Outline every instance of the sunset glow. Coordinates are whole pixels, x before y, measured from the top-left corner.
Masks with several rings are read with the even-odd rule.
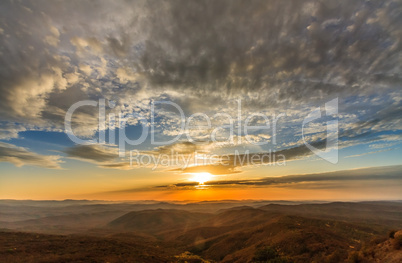
[[[280,1],[168,1],[161,3],[150,1],[100,1],[95,5],[87,1],[12,1],[4,0],[0,9],[0,95],[0,161],[0,198],[15,199],[149,199],[156,200],[217,198],[246,199],[286,198],[315,200],[325,196],[342,199],[401,199],[399,188],[402,180],[402,129],[401,48],[399,2],[390,0],[383,4],[366,1],[335,3],[310,0],[287,3]]]
[[[231,262],[235,263],[252,262],[402,262],[402,154],[402,1],[260,0],[112,0],[0,0],[0,257],[2,262]]]
[[[188,173],[193,176],[188,180],[190,181],[197,182],[202,185],[203,184],[206,182],[212,180],[214,176],[211,174],[207,172],[201,172],[199,173]]]

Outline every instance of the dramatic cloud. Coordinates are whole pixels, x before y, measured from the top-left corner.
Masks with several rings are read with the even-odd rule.
[[[213,161],[212,164],[204,165],[199,165],[175,169],[172,171],[181,171],[184,173],[207,172],[216,175],[239,173],[239,168],[251,165],[285,165],[287,161],[297,160],[313,154],[313,153],[305,144],[275,152],[251,153],[246,153],[242,154],[238,153],[219,156],[215,156],[216,161]],[[310,145],[320,150],[325,150],[326,140],[311,143]]]
[[[288,106],[292,103],[301,104],[328,97],[349,94],[374,93],[379,86],[382,90],[391,89],[400,83],[400,51],[401,31],[400,4],[397,0],[380,3],[358,1],[339,3],[330,3],[326,1],[300,1],[289,3],[277,1],[221,1],[212,3],[204,1],[169,1],[162,3],[153,1],[129,3],[121,1],[114,3],[100,1],[95,5],[84,2],[38,2],[24,1],[16,3],[3,1],[0,24],[1,29],[0,40],[2,44],[1,57],[2,64],[6,66],[1,69],[2,116],[7,119],[41,117],[47,112],[46,104],[55,105],[52,95],[72,93],[76,94],[75,100],[91,97],[105,96],[118,87],[112,96],[135,95],[145,89],[149,97],[165,95],[194,109],[215,106],[221,101],[243,97],[249,107],[267,108]],[[50,126],[59,124],[57,118],[47,115]],[[134,85],[139,85],[139,90],[129,94]],[[116,76],[121,84],[108,81]],[[178,94],[186,93],[187,104]],[[64,112],[67,106],[61,105],[59,109]],[[124,103],[127,97],[118,101]]]
[[[41,155],[30,151],[22,147],[18,147],[14,145],[6,143],[0,142],[0,162],[9,162],[13,164],[18,167],[26,165],[31,165],[45,168],[58,169],[60,168],[60,162],[61,164],[60,156],[50,155]]]
[[[373,181],[383,180],[388,181],[388,180],[397,182],[398,184],[402,184],[402,166],[390,166],[386,167],[375,167],[340,171],[324,173],[310,174],[293,175],[277,177],[267,177],[249,180],[231,180],[209,181],[204,183],[210,187],[220,187],[231,186],[235,187],[248,186],[260,186],[260,187],[273,185],[287,187],[294,187],[298,184],[299,187],[303,188],[303,183],[326,182],[333,183],[339,181],[350,181]],[[196,186],[195,182],[184,182],[164,187],[170,187],[176,188],[192,186]]]
[[[129,162],[122,162],[117,158],[119,157],[118,150],[116,147],[101,145],[91,144],[93,145],[78,145],[65,149],[64,152],[71,158],[96,164],[100,167],[105,168],[121,169],[125,170],[128,169],[132,169],[136,164],[131,165]]]
[[[241,98],[243,115],[239,121],[244,123],[248,115],[258,112],[268,115],[284,113],[274,134],[255,131],[249,135],[256,141],[272,141],[270,146],[256,147],[250,143],[217,143],[198,146],[183,142],[157,148],[148,144],[141,148],[159,153],[175,152],[186,154],[193,152],[232,151],[235,146],[252,148],[254,152],[265,152],[269,150],[286,153],[286,160],[309,156],[310,152],[302,144],[304,140],[313,143],[324,141],[326,135],[324,118],[310,123],[302,131],[302,122],[311,111],[334,98],[339,100],[338,116],[341,148],[381,140],[384,134],[400,134],[402,130],[401,108],[402,104],[401,81],[402,5],[400,1],[377,2],[360,0],[340,2],[305,0],[288,2],[278,1],[247,1],[239,0],[205,1],[98,1],[94,3],[87,1],[1,1],[0,7],[0,140],[18,138],[20,133],[28,130],[64,132],[64,118],[69,107],[78,101],[106,99],[114,102],[107,105],[106,113],[127,114],[134,112],[151,121],[151,101],[172,101],[180,105],[186,117],[198,111],[213,116],[218,113],[236,116],[238,108],[236,101]],[[99,130],[97,107],[86,106],[78,108],[72,118],[72,127],[77,136],[87,138],[96,135]],[[156,114],[154,135],[161,140],[170,138],[181,133],[177,111],[164,106]],[[93,162],[103,167],[125,167],[125,159],[118,165],[110,151],[94,147],[66,149],[68,156]],[[211,129],[230,123],[226,118],[214,118]],[[209,143],[205,133],[199,133],[195,138]],[[128,127],[138,125],[138,119],[134,118],[127,122]],[[244,138],[244,131],[236,132],[231,138]],[[235,165],[229,165],[231,172],[237,171]],[[277,144],[272,143],[277,134]]]
[[[112,148],[96,145],[77,145],[77,146],[66,149],[64,152],[68,154],[69,158],[70,157],[81,159],[84,159],[98,162],[102,162],[114,160],[117,156],[118,153],[116,148]]]
[[[195,152],[202,153],[209,152],[208,149],[212,148],[212,143],[210,142],[200,142],[196,143],[190,142],[180,142],[176,143],[164,146],[157,147],[155,152],[159,154],[180,154],[184,155],[189,154],[194,154]]]
[[[117,163],[110,163],[100,164],[99,167],[111,169],[129,170],[136,166],[136,164],[134,163],[124,162],[121,162]]]
[[[363,91],[369,93],[379,86],[384,89],[399,81],[399,59],[394,56],[400,52],[399,42],[401,37],[401,19],[398,10],[402,7],[396,2],[388,2],[384,4],[359,1],[340,3],[329,3],[325,1],[300,1],[289,3],[277,1],[221,1],[213,3],[205,2],[172,1],[165,5],[149,4],[153,9],[150,33],[137,66],[138,70],[145,74],[152,84],[187,91],[187,98],[213,106],[218,98],[235,98],[241,94],[256,105],[267,107],[284,106],[284,102],[303,103],[333,95],[339,95],[345,93],[358,94]],[[205,96],[211,99],[205,101]]]
[[[218,163],[219,164],[202,165],[192,166],[181,168],[172,169],[171,171],[174,171],[186,173],[209,173],[213,175],[225,175],[229,174],[240,173],[239,167],[243,166],[241,165],[235,165],[231,163],[224,164]],[[248,163],[243,164],[248,166]]]

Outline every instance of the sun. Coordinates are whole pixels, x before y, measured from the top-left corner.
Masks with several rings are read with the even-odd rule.
[[[203,184],[208,181],[212,179],[213,177],[213,175],[207,172],[201,172],[197,173],[188,173],[194,176],[188,180],[197,182],[202,185]]]

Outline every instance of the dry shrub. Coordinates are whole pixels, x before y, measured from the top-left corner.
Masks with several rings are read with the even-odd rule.
[[[402,235],[398,235],[400,236],[395,236],[393,242],[394,249],[398,250],[402,248]]]
[[[397,231],[398,230],[391,230],[389,233],[389,238],[393,239],[395,234]]]

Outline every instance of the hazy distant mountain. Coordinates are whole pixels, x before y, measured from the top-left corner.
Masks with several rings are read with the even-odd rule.
[[[156,210],[147,210],[135,212],[131,212],[114,220],[108,224],[108,226],[117,230],[132,231],[151,233],[158,233],[159,231],[170,230],[179,228],[180,230],[195,227],[202,222],[213,215],[205,213],[190,212],[181,210],[165,209],[158,209]]]

